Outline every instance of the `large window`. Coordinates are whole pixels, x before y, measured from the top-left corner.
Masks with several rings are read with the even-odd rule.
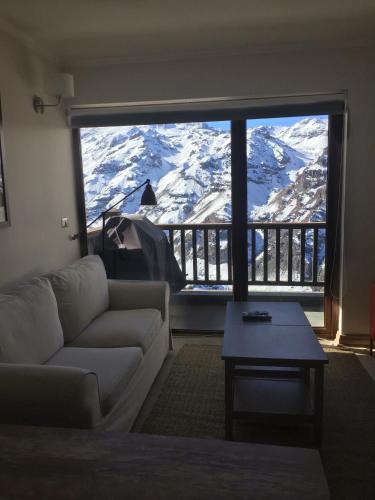
[[[340,170],[340,150],[342,138],[342,114],[315,114],[281,117],[278,109],[278,118],[269,118],[265,111],[255,113],[265,118],[249,119],[237,118],[232,121],[217,121],[80,128],[87,225],[129,192],[149,178],[156,194],[158,206],[140,207],[140,191],[117,206],[123,214],[142,214],[165,231],[178,262],[187,279],[187,289],[199,291],[233,292],[237,301],[256,296],[258,300],[298,300],[308,313],[313,326],[325,326],[324,309],[331,291],[326,288],[327,279],[331,276],[334,247],[332,241],[339,218],[339,201],[331,194],[331,210],[327,206],[329,174],[333,165],[336,177]],[[331,174],[331,193],[340,193],[333,185]],[[329,141],[330,126],[335,133]]]

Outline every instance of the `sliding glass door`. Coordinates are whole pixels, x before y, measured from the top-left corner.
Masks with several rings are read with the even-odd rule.
[[[341,109],[338,103],[315,106],[275,109],[276,118],[272,118],[272,109],[223,112],[224,121],[203,121],[210,118],[210,112],[191,113],[190,117],[201,120],[182,121],[181,116],[188,118],[190,114],[175,114],[176,121],[152,122],[155,116],[143,117],[145,125],[100,126],[80,128],[75,140],[81,149],[80,161],[85,205],[85,224],[89,223],[124,195],[149,178],[156,194],[158,206],[139,207],[139,192],[118,206],[122,213],[143,215],[164,231],[186,281],[185,293],[233,296],[234,300],[288,300],[300,302],[313,326],[323,332],[333,332],[335,310],[332,306],[338,294],[338,286],[341,168],[343,133],[343,113],[331,114],[330,109]],[[319,114],[306,112],[313,109],[319,110]]]
[[[236,245],[240,246],[234,257],[235,275],[234,292],[235,300],[278,301],[292,301],[300,303],[314,328],[323,333],[332,333],[335,296],[339,295],[337,266],[340,259],[338,240],[340,221],[341,166],[343,123],[343,115],[310,115],[255,119],[232,122],[232,160],[233,212],[233,232]]]
[[[328,137],[328,115],[254,119],[247,121],[247,149],[248,153],[247,176],[248,189],[247,206],[248,238],[248,277],[250,297],[265,300],[269,297],[275,297],[279,300],[287,300],[300,302],[313,326],[324,327],[324,299],[326,252]]]

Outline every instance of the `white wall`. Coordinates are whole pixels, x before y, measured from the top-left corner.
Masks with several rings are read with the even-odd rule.
[[[0,90],[2,106],[6,177],[8,190],[11,221],[11,227],[0,227],[0,287],[5,287],[25,278],[50,271],[71,262],[79,257],[78,243],[70,241],[68,235],[77,231],[77,213],[74,189],[71,138],[62,109],[49,109],[42,115],[37,115],[32,108],[32,98],[35,93],[41,94],[46,100],[51,97],[44,93],[44,76],[54,69],[22,45],[3,33],[0,37]],[[62,215],[70,218],[71,228],[63,229],[59,226]]]
[[[369,49],[333,50],[323,51],[243,55],[219,58],[198,58],[194,60],[154,62],[81,69],[71,68],[75,75],[77,95],[74,104],[118,103],[137,101],[244,96],[252,97],[290,95],[314,92],[333,92],[344,89],[348,91],[350,125],[347,154],[346,191],[344,251],[344,291],[342,303],[342,332],[346,334],[368,333],[369,286],[375,275],[375,120],[375,53]]]

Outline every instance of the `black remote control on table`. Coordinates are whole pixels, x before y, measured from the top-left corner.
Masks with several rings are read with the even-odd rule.
[[[244,312],[242,313],[242,317],[243,321],[255,322],[258,321],[268,322],[272,320],[272,316],[266,311],[253,311],[251,312]]]

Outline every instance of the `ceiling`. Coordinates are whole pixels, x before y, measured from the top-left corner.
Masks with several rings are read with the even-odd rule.
[[[306,48],[320,48],[330,46],[375,46],[375,0],[52,0],[0,0],[0,28],[22,38],[67,66],[74,66],[132,61],[193,57],[205,55]]]

